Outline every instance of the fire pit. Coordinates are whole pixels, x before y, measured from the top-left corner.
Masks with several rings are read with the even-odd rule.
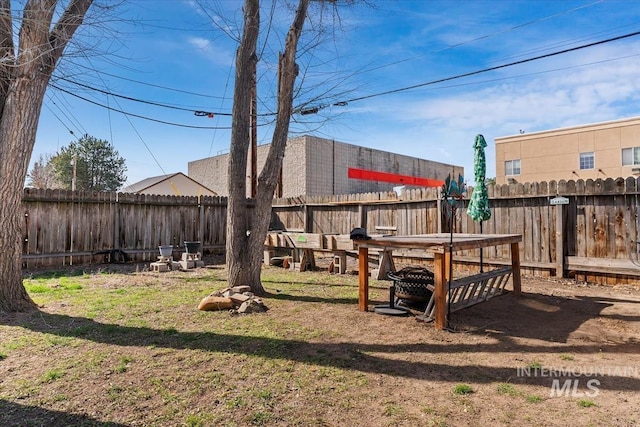
[[[425,268],[421,267],[406,267],[396,272],[388,273],[388,278],[394,281],[395,293],[395,297],[404,300],[419,303],[428,302],[432,295],[432,292],[427,285],[434,285],[434,273]]]

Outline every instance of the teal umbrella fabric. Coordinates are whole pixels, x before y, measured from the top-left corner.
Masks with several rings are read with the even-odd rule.
[[[476,136],[474,147],[474,167],[475,185],[467,212],[474,221],[480,221],[482,231],[482,222],[491,218],[491,214],[487,189],[485,182],[486,176],[486,166],[485,149],[487,144],[482,134]]]

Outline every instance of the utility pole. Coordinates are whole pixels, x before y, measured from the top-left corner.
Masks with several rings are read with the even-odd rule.
[[[73,173],[72,177],[71,190],[74,191],[76,190],[77,169],[77,156],[73,155],[71,162],[71,163],[73,167]]]

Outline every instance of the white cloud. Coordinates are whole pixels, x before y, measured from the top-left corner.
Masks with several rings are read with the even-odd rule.
[[[187,39],[188,44],[195,48],[208,60],[219,65],[230,66],[234,61],[234,54],[227,49],[219,46],[210,40],[199,37],[191,37]]]
[[[472,145],[476,134],[483,133],[489,145],[487,150],[488,176],[495,176],[495,159],[493,141],[496,137],[518,134],[520,130],[531,132],[640,115],[640,107],[634,107],[640,99],[640,81],[636,78],[640,71],[640,56],[588,66],[569,68],[558,72],[538,74],[491,83],[478,84],[439,90],[425,90],[400,96],[380,98],[360,110],[352,110],[357,116],[368,117],[371,127],[360,127],[357,136],[346,135],[367,146],[464,166],[469,181],[473,180],[472,174],[473,156]],[[547,64],[548,69],[574,66],[574,62],[555,61],[555,65]],[[599,60],[599,55],[590,58],[583,55],[581,63]],[[607,58],[623,57],[622,54],[609,51]]]

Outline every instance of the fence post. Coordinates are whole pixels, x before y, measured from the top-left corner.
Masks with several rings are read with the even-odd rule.
[[[119,228],[120,220],[120,212],[119,195],[116,191],[115,196],[115,202],[112,198],[112,202],[114,206],[113,231],[114,229],[113,240],[113,249],[121,249],[120,238]]]
[[[563,219],[564,205],[554,205],[555,213],[555,223],[556,231],[555,235],[556,253],[556,257],[555,261],[556,265],[556,277],[563,278],[564,276],[564,245],[563,226],[564,228]]]
[[[205,242],[204,239],[204,203],[202,203],[202,196],[198,196],[199,211],[198,238],[198,239],[201,243],[201,247],[204,253]]]

